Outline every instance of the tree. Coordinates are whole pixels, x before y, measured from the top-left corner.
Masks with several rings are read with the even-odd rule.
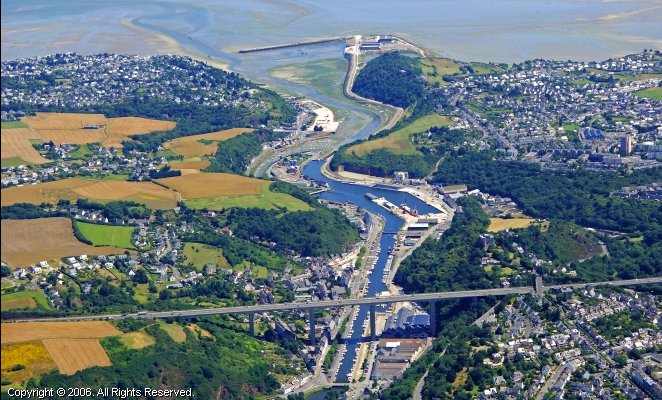
[[[145,284],[149,282],[149,279],[144,269],[138,269],[133,278],[133,281],[139,284]]]

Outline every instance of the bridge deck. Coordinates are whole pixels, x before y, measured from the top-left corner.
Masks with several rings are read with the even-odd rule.
[[[175,311],[152,311],[133,314],[112,314],[62,317],[12,320],[16,322],[25,321],[67,321],[103,319],[143,318],[158,318],[189,317],[225,314],[247,314],[294,310],[304,310],[362,305],[388,304],[402,302],[425,302],[452,299],[509,295],[510,294],[524,294],[529,293],[534,294],[534,288],[530,286],[522,287],[443,292],[398,295],[383,297],[370,297],[310,302],[303,303],[299,302],[294,302],[245,306],[209,308]],[[544,286],[543,291],[567,287],[576,288],[591,286],[625,286],[662,283],[662,277],[637,279],[561,285]]]

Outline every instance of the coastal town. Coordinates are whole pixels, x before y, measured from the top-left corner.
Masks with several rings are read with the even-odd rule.
[[[344,399],[376,398],[409,372],[411,366],[433,353],[464,351],[463,364],[447,374],[448,387],[463,388],[476,399],[661,398],[662,302],[649,285],[628,289],[613,287],[556,288],[549,291],[489,298],[489,309],[468,325],[480,334],[449,349],[453,339],[437,342],[436,306],[410,302],[383,305],[312,308],[318,302],[369,297],[382,298],[404,294],[399,266],[416,252],[431,251],[425,244],[442,242],[470,212],[481,213],[483,225],[473,231],[476,240],[453,239],[475,256],[482,280],[495,289],[575,283],[586,260],[611,257],[606,242],[633,243],[650,240],[644,233],[563,225],[552,219],[529,217],[514,198],[457,184],[434,183],[402,169],[384,177],[331,168],[327,152],[342,125],[333,110],[315,101],[268,92],[233,74],[221,73],[199,61],[180,56],[77,55],[72,53],[3,62],[2,121],[33,133],[59,130],[36,128],[25,122],[32,112],[80,110],[129,104],[136,95],[172,103],[177,107],[253,112],[242,132],[230,138],[195,140],[195,136],[222,132],[188,132],[141,142],[127,133],[119,143],[54,141],[23,137],[42,160],[33,164],[14,157],[2,169],[3,196],[76,178],[112,187],[113,182],[148,184],[170,193],[167,206],[155,202],[154,192],[90,200],[79,189],[74,196],[60,188],[40,190],[38,200],[3,202],[3,220],[26,222],[56,220],[91,252],[43,260],[12,253],[12,263],[3,255],[3,296],[27,292],[44,301],[34,309],[18,307],[2,313],[13,318],[80,315],[112,322],[143,319],[151,311],[175,313],[196,307],[235,307],[294,303],[307,309],[248,313],[223,320],[233,331],[276,344],[292,353],[277,375],[278,395],[292,396],[336,384],[347,384]],[[461,131],[466,148],[495,152],[495,159],[540,164],[543,171],[596,171],[607,174],[644,172],[662,166],[660,102],[637,94],[660,86],[661,53],[648,51],[601,62],[568,62],[536,60],[510,66],[485,64],[480,74],[464,64],[456,74],[443,75],[430,93],[435,111],[449,118],[448,131],[415,131],[414,139]],[[246,178],[235,186],[262,186],[250,199],[232,193],[231,202],[221,203],[206,194],[192,199],[190,188],[173,190],[166,179],[200,179],[204,192],[231,180],[230,175]],[[425,55],[423,50],[403,39],[385,35],[351,37],[344,52],[351,57],[405,51]],[[211,171],[226,141],[255,134],[259,139],[243,147],[255,151],[242,165]],[[623,187],[609,194],[615,199],[660,202],[660,182]],[[551,229],[563,239],[572,238],[576,255],[560,254],[535,241]],[[126,239],[121,247],[92,242],[89,231],[99,226],[115,228]],[[320,248],[333,224],[350,226],[345,232],[356,239],[344,247]],[[193,156],[176,153],[174,141],[191,136],[193,146],[213,146]],[[78,134],[108,133],[105,125],[80,121],[73,130]],[[322,209],[330,215],[327,226],[304,225],[303,219]],[[282,243],[270,236],[288,215],[306,216],[279,232]],[[348,191],[356,187],[354,202],[322,195]],[[417,382],[413,398],[421,398],[428,371]],[[319,175],[311,176],[304,170],[310,162],[320,163]],[[315,236],[306,246],[286,240]],[[283,109],[291,110],[294,118],[279,120]],[[147,132],[167,136],[172,127]],[[190,128],[189,114],[176,122]],[[161,113],[149,117],[169,120],[174,116]],[[226,159],[241,158],[235,150]]]

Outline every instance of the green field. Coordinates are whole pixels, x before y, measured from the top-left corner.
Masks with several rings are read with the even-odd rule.
[[[131,237],[135,227],[129,226],[124,226],[102,225],[75,221],[76,226],[84,238],[90,241],[96,246],[112,246],[129,249],[135,249],[135,246],[131,242]]]
[[[197,271],[202,271],[205,265],[217,266],[217,265],[223,268],[229,268],[230,266],[228,262],[223,255],[221,249],[209,245],[197,243],[186,242],[184,243],[183,254],[185,259],[183,264],[193,264]]]
[[[662,78],[662,74],[640,74],[632,75],[618,74],[613,74],[615,78],[622,82],[630,82],[650,79],[661,78]]]
[[[590,84],[594,83],[594,82],[587,79],[578,79],[571,82],[571,83],[575,85],[580,86],[587,84]]]
[[[426,78],[429,83],[438,83],[441,85],[449,84],[443,80],[443,75],[451,75],[460,72],[460,67],[461,65],[450,59],[444,58],[425,58],[420,61],[423,73],[426,74]]]
[[[498,74],[506,72],[501,66],[493,64],[476,62],[473,62],[469,64],[474,70],[476,74],[480,75],[485,74]]]
[[[9,158],[6,158],[1,160],[1,166],[2,168],[23,165],[31,165],[31,163],[25,161],[18,157],[13,157]]]
[[[164,149],[166,150],[160,150],[155,153],[155,157],[164,157],[169,160],[176,160],[181,159],[181,156],[180,156],[176,154],[172,151],[168,149]]]
[[[22,128],[27,128],[28,126],[24,123],[21,121],[4,121],[2,122],[1,123],[1,128],[3,129]]]
[[[3,294],[1,297],[1,301],[0,308],[4,311],[15,309],[19,309],[28,308],[32,309],[36,308],[42,310],[52,310],[45,295],[40,290],[30,290],[28,291],[24,291],[8,294]]]
[[[644,98],[648,98],[659,101],[662,101],[662,87],[656,87],[654,88],[646,89],[635,93],[636,96]]]
[[[82,144],[76,150],[69,153],[70,157],[74,159],[82,159],[93,156],[93,152],[92,152],[87,144]]]
[[[235,207],[248,208],[257,208],[270,209],[285,208],[290,211],[307,211],[311,209],[309,205],[302,201],[288,194],[282,193],[277,193],[270,191],[268,185],[263,185],[260,189],[260,194],[256,195],[230,196],[221,196],[204,198],[190,199],[185,200],[186,207],[196,209],[201,209],[218,210]]]
[[[100,174],[94,174],[90,176],[90,178],[95,179],[102,180],[123,181],[128,181],[129,177],[129,175],[123,174],[104,174],[98,173]]]
[[[348,149],[348,153],[353,153],[360,156],[376,149],[385,148],[396,154],[408,155],[417,154],[421,154],[410,140],[412,134],[424,132],[435,126],[447,126],[451,125],[450,117],[436,114],[429,114],[415,120],[406,126],[391,133],[388,136],[368,141],[352,146]]]

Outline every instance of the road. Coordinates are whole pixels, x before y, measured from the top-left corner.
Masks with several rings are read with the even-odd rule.
[[[521,287],[473,290],[396,295],[385,297],[379,297],[375,296],[369,297],[319,301],[313,302],[292,302],[245,306],[223,307],[214,307],[176,311],[144,311],[133,314],[104,314],[16,320],[5,320],[8,321],[76,321],[102,319],[147,318],[197,317],[201,316],[228,314],[243,314],[298,310],[333,308],[359,305],[386,304],[405,302],[421,302],[477,297],[500,296],[514,294],[534,294],[534,288],[530,286]],[[662,283],[662,277],[636,279],[546,286],[542,290],[560,289],[568,287],[577,288],[608,285],[617,286],[625,286]]]

